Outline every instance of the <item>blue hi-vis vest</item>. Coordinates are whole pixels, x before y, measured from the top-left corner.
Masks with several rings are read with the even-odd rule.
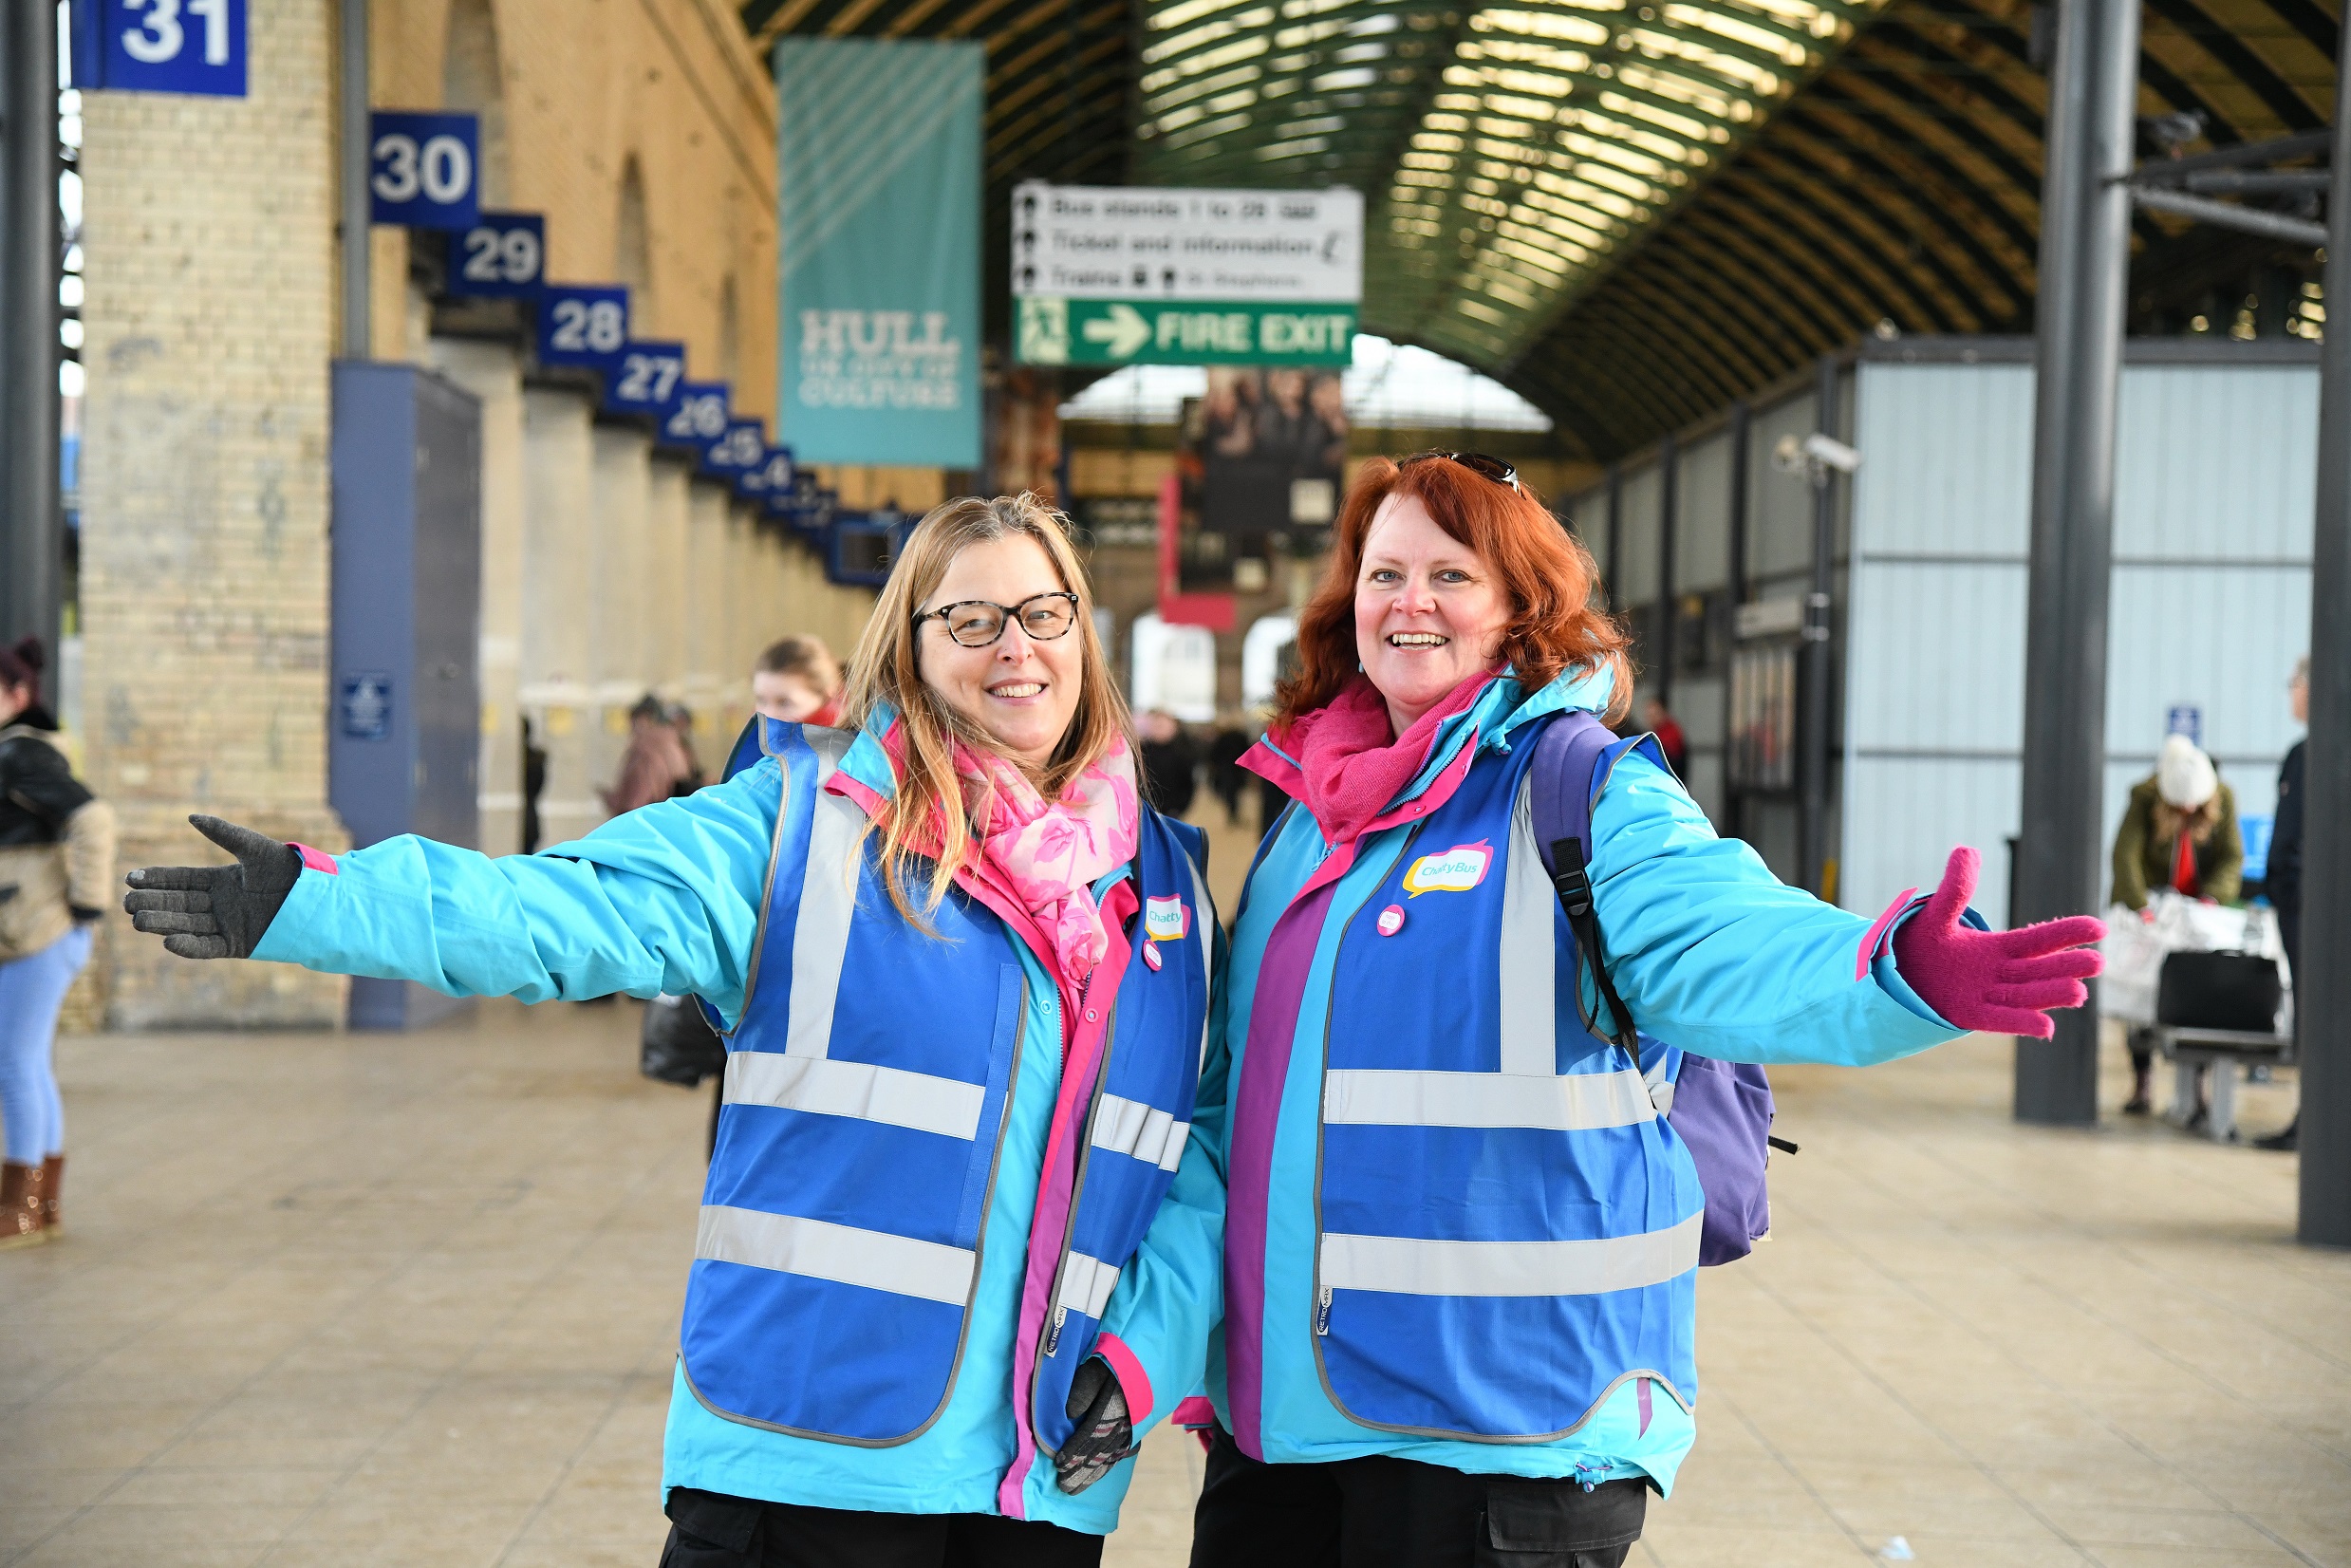
[[[1332,974],[1320,1137],[1314,1344],[1329,1395],[1352,1421],[1384,1430],[1457,1439],[1536,1444],[1570,1434],[1625,1380],[1649,1376],[1687,1407],[1694,1394],[1694,1288],[1703,1197],[1691,1160],[1654,1104],[1664,1047],[1643,1041],[1643,1064],[1589,1030],[1578,1008],[1576,947],[1534,841],[1527,775],[1539,726],[1513,733],[1510,752],[1471,768],[1451,798],[1396,840],[1381,883],[1340,933]]]
[[[728,1419],[811,1438],[884,1447],[919,1437],[945,1409],[961,1358],[1029,997],[1013,933],[986,906],[955,888],[931,917],[936,938],[910,925],[889,901],[859,806],[822,788],[854,738],[844,733],[763,721],[759,737],[784,795],[741,1017],[728,1044],[723,1100],[684,1308],[681,1353],[687,1385],[704,1407]],[[1041,1314],[1035,1393],[1037,1437],[1049,1450],[1067,1437],[1066,1392],[1114,1286],[1169,1186],[1187,1136],[1205,1033],[1209,948],[1199,918],[1182,940],[1157,942],[1158,968],[1139,961],[1152,935],[1143,915],[1123,939],[1135,948],[1120,983],[1100,1069],[1067,1139],[1084,1138],[1076,1194],[1056,1232],[1055,1313]],[[1135,869],[1147,912],[1154,895],[1202,912],[1209,907],[1184,829],[1145,811]]]

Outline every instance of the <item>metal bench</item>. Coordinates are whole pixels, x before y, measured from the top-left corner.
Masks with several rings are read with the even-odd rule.
[[[2196,1101],[2196,1069],[2209,1065],[2211,1070],[2210,1110],[2204,1134],[2218,1142],[2235,1142],[2235,1102],[2239,1068],[2260,1065],[2282,1065],[2292,1061],[2292,1037],[2288,1035],[2157,1025],[2149,1030],[2156,1049],[2175,1065],[2174,1100],[2168,1118],[2184,1127],[2192,1115]]]

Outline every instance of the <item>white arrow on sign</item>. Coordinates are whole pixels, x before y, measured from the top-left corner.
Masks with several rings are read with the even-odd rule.
[[[1081,328],[1086,341],[1107,343],[1111,358],[1131,358],[1151,337],[1151,327],[1143,315],[1128,304],[1118,303],[1110,306],[1109,318],[1087,321]]]

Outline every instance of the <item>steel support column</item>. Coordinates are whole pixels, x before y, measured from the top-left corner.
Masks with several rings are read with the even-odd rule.
[[[56,11],[49,0],[25,0],[0,8],[0,646],[35,634],[53,651],[60,629],[63,525],[58,490],[59,429],[57,56]]]
[[[2106,671],[2116,422],[2128,258],[2134,125],[2141,0],[2061,0],[2049,97],[2037,312],[2038,338],[2020,857],[2016,924],[2091,912],[2100,907]],[[2094,981],[2091,1006],[2058,1013],[2054,1040],[2016,1042],[2014,1116],[2024,1122],[2084,1126],[2096,1123],[2099,1020]]]
[[[2342,608],[2351,599],[2351,313],[2342,302],[2351,301],[2351,28],[2342,28],[2338,61],[2324,282],[2326,297],[2344,319],[2330,320],[2323,343],[2305,776],[2303,961],[2293,976],[2300,1041],[2299,1240],[2307,1244],[2351,1247],[2351,973],[2341,958],[2351,946],[2351,618]]]
[[[1606,531],[1607,564],[1604,575],[1604,604],[1611,613],[1620,613],[1624,607],[1618,586],[1622,569],[1621,553],[1623,539],[1622,513],[1622,475],[1620,465],[1612,464],[1607,471],[1607,509]]]
[[[1798,759],[1800,804],[1798,868],[1802,887],[1818,895],[1826,895],[1827,823],[1832,682],[1830,642],[1836,523],[1835,472],[1817,459],[1809,465],[1814,502],[1811,580],[1805,602],[1799,681]],[[1815,429],[1832,437],[1838,436],[1838,365],[1836,355],[1823,355],[1817,370]]]

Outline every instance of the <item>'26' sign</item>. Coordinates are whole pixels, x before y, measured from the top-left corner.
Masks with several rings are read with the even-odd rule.
[[[381,224],[436,230],[470,230],[480,221],[477,189],[478,145],[476,119],[471,114],[375,112],[371,126],[371,221]]]
[[[677,389],[677,401],[673,411],[663,420],[661,439],[665,442],[700,448],[725,435],[730,418],[729,386],[724,383],[681,383]]]
[[[247,94],[247,0],[87,0],[74,8],[75,75],[80,85],[103,88],[241,97]]]

